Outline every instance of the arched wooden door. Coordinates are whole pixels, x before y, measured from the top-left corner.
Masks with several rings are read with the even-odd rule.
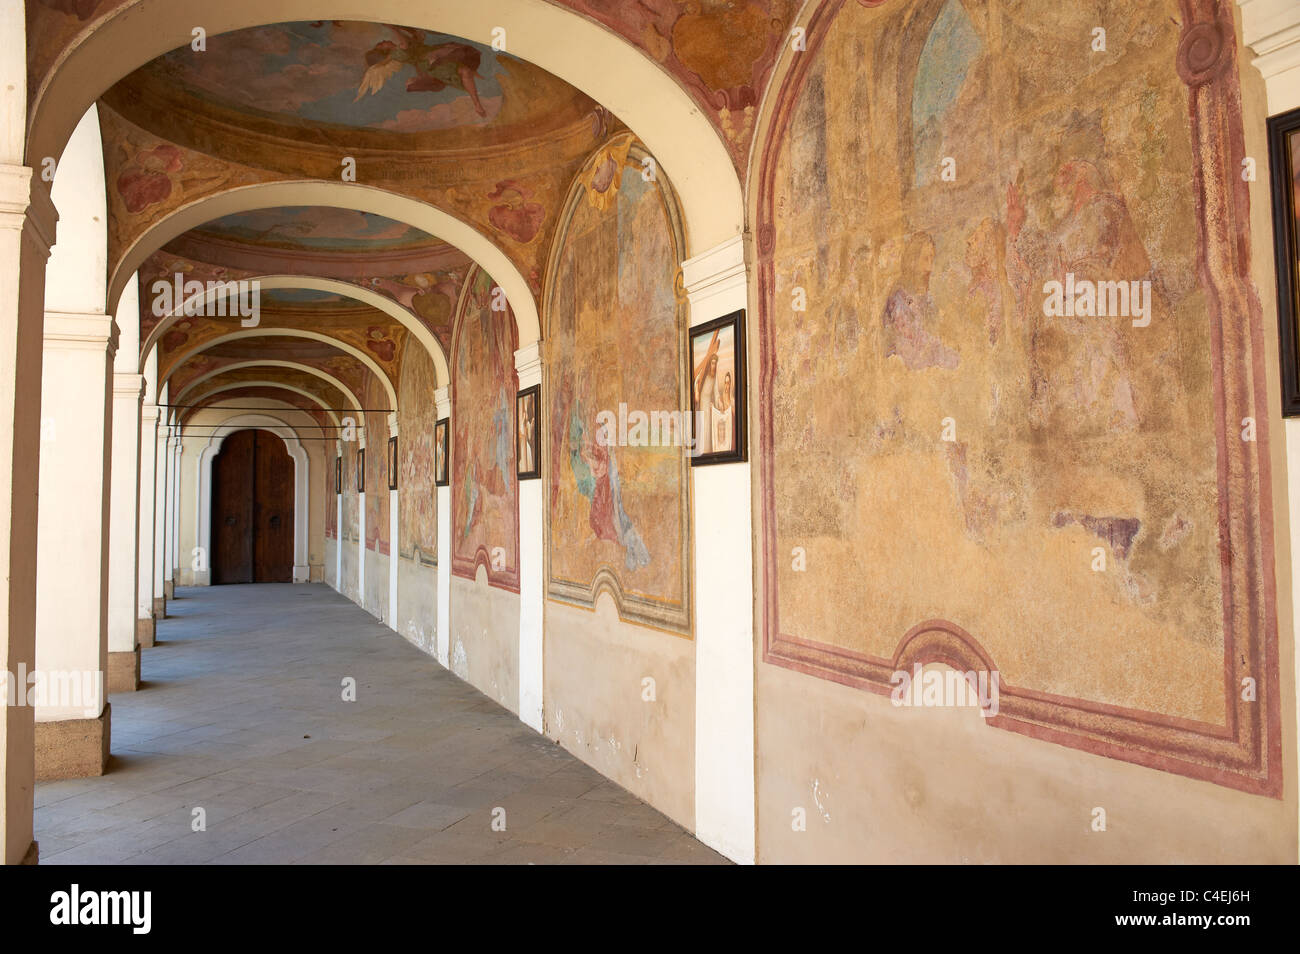
[[[292,582],[294,525],[294,464],[281,438],[264,430],[240,430],[226,437],[212,467],[212,583]]]

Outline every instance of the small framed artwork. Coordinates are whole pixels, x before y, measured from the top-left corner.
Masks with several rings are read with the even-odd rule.
[[[357,450],[356,467],[356,473],[357,489],[358,493],[365,493],[365,449],[362,448]]]
[[[1300,108],[1268,119],[1277,281],[1282,399],[1282,414],[1289,417],[1300,416],[1300,199]]]
[[[744,310],[691,328],[689,349],[691,393],[690,444],[692,464],[696,466],[747,461],[746,433]]]
[[[448,455],[448,430],[449,420],[445,418],[436,422],[435,429],[434,452],[434,467],[435,485],[440,487],[449,486]]]
[[[341,495],[342,491],[343,457],[340,455],[336,457],[336,463],[334,477],[334,483],[336,495]]]
[[[388,439],[387,450],[387,463],[388,485],[389,490],[396,490],[398,486],[397,465],[398,460],[397,455],[397,436],[392,436]]]
[[[540,478],[540,463],[538,450],[540,446],[540,423],[538,414],[540,403],[540,385],[534,385],[517,393],[516,423],[517,455],[517,475],[520,480]]]

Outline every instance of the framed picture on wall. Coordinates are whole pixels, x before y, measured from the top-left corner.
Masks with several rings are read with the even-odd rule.
[[[516,424],[517,458],[517,475],[520,480],[540,478],[540,422],[539,418],[540,396],[540,385],[534,385],[517,393]]]
[[[388,440],[387,448],[388,490],[396,490],[398,486],[397,482],[398,478],[397,473],[397,436],[391,436]]]
[[[1269,118],[1268,123],[1277,280],[1282,398],[1283,416],[1300,416],[1300,284],[1300,199],[1300,109]]]
[[[341,495],[342,491],[343,458],[339,454],[336,458],[336,462],[334,478],[334,482],[336,495]]]
[[[436,422],[435,428],[434,451],[434,466],[435,486],[449,486],[448,459],[448,429],[449,421],[445,418]]]
[[[697,465],[747,461],[746,433],[744,310],[691,328],[688,353],[691,400],[689,431],[692,464]]]
[[[357,450],[356,467],[356,473],[357,489],[358,493],[365,493],[365,449],[362,448]]]

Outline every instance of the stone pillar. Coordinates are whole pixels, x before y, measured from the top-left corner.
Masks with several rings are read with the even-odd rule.
[[[438,486],[436,490],[437,520],[437,619],[436,658],[445,667],[449,667],[450,637],[451,499],[451,486]],[[435,389],[435,401],[437,421],[447,421],[448,439],[447,455],[450,459],[451,427],[450,415],[451,405],[449,387]],[[451,462],[449,458],[447,464],[450,473]]]
[[[45,313],[42,388],[42,437],[39,494],[45,505],[38,510],[36,664],[48,693],[36,704],[36,772],[38,780],[102,775],[109,754],[110,712],[105,698],[108,646],[108,548],[112,412],[112,361],[117,348],[117,327],[106,313]]]
[[[180,444],[179,427],[175,423],[178,415],[172,409],[169,416],[172,422],[167,441],[167,460],[166,464],[163,506],[164,520],[162,543],[162,595],[166,601],[174,597],[175,533],[176,513],[175,502],[177,491],[177,482]]]
[[[518,481],[520,602],[519,617],[519,718],[539,733],[543,731],[543,621],[545,582],[543,481],[539,479]],[[520,391],[542,382],[542,362],[539,343],[535,342],[514,353]]]
[[[179,565],[180,510],[182,494],[182,468],[184,461],[184,442],[177,427],[177,434],[172,440],[173,451],[169,479],[170,483],[168,528],[167,535],[167,553],[164,594],[167,599],[173,599]]]
[[[137,281],[131,280],[122,296],[117,310],[120,339],[114,364],[112,428],[112,466],[109,545],[108,646],[108,693],[136,691],[140,678],[140,652],[137,617],[139,527],[141,410],[146,378],[136,372],[139,364]]]
[[[167,498],[168,474],[170,467],[169,441],[172,415],[166,404],[168,400],[168,388],[166,383],[159,388],[159,416],[156,443],[155,484],[151,502],[154,513],[154,535],[152,549],[152,611],[155,622],[166,618],[166,599],[164,591],[166,554]]]
[[[160,409],[152,401],[150,369],[156,358],[156,352],[145,369],[145,402],[142,406],[139,465],[139,502],[137,562],[138,593],[136,611],[137,639],[142,650],[155,646],[156,627],[153,599],[153,575],[155,528],[155,511],[154,496],[156,484],[157,438],[159,427]]]
[[[755,857],[755,828],[754,667],[752,505],[750,463],[740,462],[693,469],[693,529],[695,577],[696,662],[695,807],[696,836],[733,860],[752,863]],[[737,236],[683,263],[683,276],[691,307],[692,327],[747,307],[747,281],[743,239]],[[756,370],[745,377],[751,385],[757,378]]]
[[[6,107],[1,133],[16,131],[19,147],[0,153],[0,582],[0,626],[0,687],[12,681],[15,696],[0,707],[0,856],[5,864],[34,863],[37,849],[33,839],[34,769],[34,710],[26,703],[26,674],[35,670],[35,644],[38,471],[40,448],[41,378],[45,269],[58,217],[52,202],[31,169],[20,164],[25,89],[23,69],[9,70],[11,40],[21,51],[24,32],[22,5],[12,4],[0,10],[0,45],[5,51],[0,99]]]

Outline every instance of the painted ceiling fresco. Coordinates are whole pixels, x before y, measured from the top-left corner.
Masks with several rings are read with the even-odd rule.
[[[327,21],[316,24],[282,24],[229,33],[234,42],[211,43],[210,60],[196,65],[186,54],[170,54],[144,70],[179,80],[178,88],[226,108],[263,109],[272,101],[297,123],[324,123],[384,131],[435,127],[455,119],[467,127],[510,124],[510,70],[525,65],[463,40],[409,28]],[[790,0],[551,0],[612,30],[651,58],[680,83],[718,128],[739,171],[746,167],[757,106],[800,6]],[[28,4],[29,90],[34,92],[63,49],[80,33],[131,0],[41,0]],[[249,67],[267,74],[288,74],[284,79],[269,76],[254,86],[241,88],[230,76]],[[289,77],[311,75],[315,87],[317,70],[322,74],[319,93],[309,98],[293,88]],[[463,77],[475,53],[473,97]],[[504,100],[494,114],[491,101],[499,89]],[[858,0],[863,7],[875,7],[884,0]],[[268,99],[257,101],[252,89],[262,90]],[[359,107],[356,99],[373,100]]]
[[[222,399],[227,395],[239,391],[259,389],[266,381],[271,380],[288,388],[306,392],[319,400],[324,406],[341,412],[352,407],[346,395],[326,381],[315,375],[297,369],[260,367],[246,367],[222,372],[204,381],[185,396],[183,403],[195,405]],[[291,390],[276,388],[278,399],[285,400],[295,397],[302,397]]]
[[[439,240],[412,226],[375,214],[348,209],[313,206],[299,207],[276,207],[232,214],[213,220],[191,231],[192,237],[244,243],[252,246],[297,250],[321,250],[349,254],[417,248],[423,249],[444,245]]]

